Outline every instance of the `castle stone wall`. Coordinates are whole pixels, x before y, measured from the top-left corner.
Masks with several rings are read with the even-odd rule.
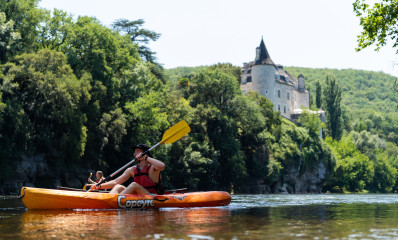
[[[252,68],[252,91],[256,91],[260,93],[261,95],[265,96],[273,102],[275,101],[275,97],[273,89],[275,88],[275,66],[271,65],[263,64],[265,65],[254,65]]]
[[[281,83],[276,82],[276,85],[273,91],[274,91],[274,95],[275,99],[274,104],[274,110],[276,111],[280,111],[281,115],[285,117],[290,119],[291,112],[292,108],[291,105],[291,101],[292,87],[289,85]],[[288,96],[289,94],[289,98],[288,100]]]
[[[307,91],[302,92],[296,91],[294,91],[296,96],[296,100],[295,98],[294,101],[293,108],[296,109],[301,109],[302,106],[309,108],[309,92]]]
[[[253,86],[252,82],[248,82],[250,83],[246,83],[241,85],[241,89],[244,94],[246,94],[250,91],[252,91],[252,84]]]

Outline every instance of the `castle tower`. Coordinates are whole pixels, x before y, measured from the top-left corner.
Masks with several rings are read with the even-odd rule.
[[[272,89],[274,89],[275,81],[275,72],[276,68],[274,63],[271,58],[265,46],[264,42],[262,37],[259,47],[256,48],[256,56],[252,70],[251,74],[253,79],[255,79],[252,84],[252,90],[257,91],[262,95],[266,96],[272,101],[274,97],[274,93],[273,93]]]

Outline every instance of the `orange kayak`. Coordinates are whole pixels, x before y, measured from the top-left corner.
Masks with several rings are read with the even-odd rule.
[[[20,194],[25,207],[29,209],[121,209],[144,208],[160,208],[175,207],[179,208],[194,207],[205,207],[226,206],[230,204],[231,198],[229,192],[218,191],[179,193],[160,195],[144,195],[142,196],[126,194],[126,195],[95,192],[84,192],[26,187],[22,187]]]

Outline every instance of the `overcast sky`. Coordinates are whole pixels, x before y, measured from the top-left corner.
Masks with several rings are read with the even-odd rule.
[[[40,6],[51,10],[55,8],[69,12],[75,17],[83,15],[95,17],[108,27],[116,20],[122,18],[131,20],[144,19],[146,23],[143,27],[161,34],[160,39],[148,46],[157,53],[158,62],[166,68],[172,68],[180,66],[192,66],[209,65],[228,62],[241,67],[244,63],[255,59],[255,49],[260,43],[262,37],[273,61],[284,66],[290,66],[314,68],[360,69],[385,72],[393,75],[398,76],[398,66],[394,67],[394,63],[398,62],[398,58],[391,44],[378,52],[374,52],[375,46],[356,53],[357,36],[360,32],[359,20],[353,12],[352,0],[244,0],[139,0],[41,0]]]

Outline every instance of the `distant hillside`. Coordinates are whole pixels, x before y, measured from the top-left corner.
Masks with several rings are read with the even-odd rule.
[[[398,100],[398,93],[394,93],[392,89],[395,77],[381,72],[347,69],[342,70],[334,69],[318,69],[294,67],[284,67],[284,69],[296,77],[300,74],[304,74],[306,81],[306,88],[310,90],[312,97],[315,98],[315,84],[318,80],[324,86],[327,75],[333,75],[336,79],[341,87],[343,96],[342,105],[347,109],[354,120],[366,118],[371,112],[375,111],[379,112],[393,120],[398,120],[398,111],[396,107]],[[194,74],[201,71],[205,66],[198,67],[182,67],[165,70],[171,80],[176,81],[180,78]]]
[[[380,112],[394,119],[398,119],[398,112],[396,107],[398,100],[398,94],[393,92],[393,83],[396,78],[390,75],[381,72],[347,69],[342,70],[334,69],[318,69],[294,67],[286,67],[284,68],[294,76],[298,76],[300,74],[304,74],[306,81],[306,87],[310,88],[310,92],[315,96],[315,84],[318,80],[323,86],[325,83],[327,75],[333,75],[338,82],[342,90],[342,105],[346,107],[354,118],[367,116],[369,112],[374,111]]]
[[[174,82],[176,82],[181,78],[188,77],[189,79],[189,76],[199,72],[207,67],[208,66],[200,66],[198,67],[179,67],[170,69],[166,69],[165,71],[168,78]]]

